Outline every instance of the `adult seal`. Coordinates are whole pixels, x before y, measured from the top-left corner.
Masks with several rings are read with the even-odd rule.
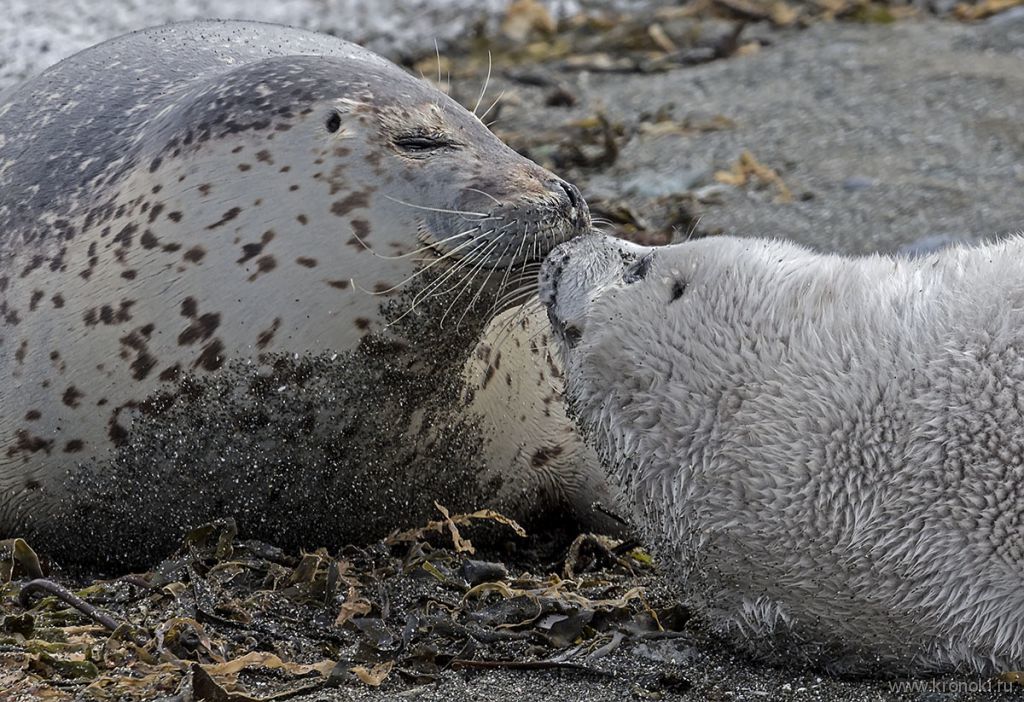
[[[372,538],[432,513],[434,499],[453,509],[492,506],[524,519],[553,509],[583,512],[602,489],[597,473],[560,409],[558,367],[544,360],[535,312],[524,311],[541,258],[554,245],[589,229],[589,213],[577,189],[507,148],[470,111],[387,61],[346,41],[290,28],[247,22],[199,22],[166,26],[122,36],[73,56],[3,97],[0,116],[0,534],[21,535],[67,559],[135,561],[172,544],[187,525],[219,516],[236,516],[243,532],[297,548]],[[527,381],[506,372],[518,362],[537,366]]]
[[[713,630],[753,653],[780,661],[802,661],[845,673],[916,673],[972,669],[987,675],[1024,665],[1024,328],[1024,238],[973,248],[958,246],[917,258],[851,258],[813,253],[792,243],[717,237],[660,248],[645,248],[610,239],[579,240],[555,248],[542,271],[542,291],[566,365],[566,392],[571,411],[623,493],[623,508],[656,547]]]

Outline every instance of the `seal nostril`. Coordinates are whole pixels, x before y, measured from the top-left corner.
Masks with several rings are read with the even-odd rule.
[[[583,199],[580,192],[576,186],[561,180],[557,181],[559,187],[566,193],[570,205],[575,208],[580,209],[583,203]]]
[[[566,343],[569,349],[573,349],[578,345],[582,338],[582,330],[578,327],[574,325],[566,325],[563,332]]]

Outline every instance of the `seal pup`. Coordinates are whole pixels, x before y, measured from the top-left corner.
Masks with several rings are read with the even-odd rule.
[[[541,292],[565,363],[567,401],[581,431],[602,457],[612,482],[624,491],[622,507],[657,550],[713,630],[754,654],[781,662],[803,661],[839,673],[919,673],[970,669],[987,675],[1024,666],[1024,237],[972,248],[958,246],[918,258],[876,256],[853,258],[814,253],[790,242],[719,237],[649,249],[609,238],[574,241],[554,249],[541,272]]]
[[[563,416],[531,422],[531,434],[515,430],[522,415],[540,411],[556,377],[534,384],[488,383],[477,367],[497,338],[473,353],[495,315],[525,299],[543,255],[554,245],[589,229],[589,212],[577,189],[507,148],[472,114],[442,93],[367,50],[332,37],[261,23],[208,21],[171,25],[125,35],[77,54],[4,96],[0,114],[0,533],[24,535],[67,558],[131,560],[169,546],[188,523],[233,513],[244,533],[298,548],[373,538],[432,512],[435,498],[453,509],[490,505],[518,517],[587,502],[600,477]],[[487,333],[520,337],[529,321],[516,319]],[[528,353],[521,339],[493,352],[505,356]]]

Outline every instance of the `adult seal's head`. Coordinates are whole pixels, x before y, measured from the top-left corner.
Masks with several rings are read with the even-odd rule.
[[[75,541],[86,523],[100,541],[233,512],[251,533],[303,545],[377,536],[432,509],[433,499],[471,508],[499,495],[494,505],[525,516],[532,505],[587,504],[592,477],[563,419],[542,423],[540,436],[507,431],[525,406],[540,413],[542,389],[504,385],[504,402],[486,402],[497,385],[463,378],[481,334],[495,315],[527,299],[541,258],[554,245],[589,229],[589,212],[576,189],[506,147],[472,114],[440,92],[368,51],[338,39],[278,26],[239,22],[199,22],[129,34],[75,55],[5,96],[0,109],[0,374],[4,387],[0,420],[0,529],[79,554]],[[558,449],[559,465],[530,459],[544,447]],[[496,331],[505,339],[527,333],[519,319]],[[174,536],[164,533],[137,536],[140,543],[165,543]],[[120,544],[123,555],[139,554],[141,547]],[[544,396],[558,383],[545,377]]]
[[[713,629],[740,646],[777,661],[804,661],[842,672],[900,673],[972,668],[985,674],[1024,665],[1024,502],[1020,493],[1024,446],[1024,238],[977,248],[953,247],[921,258],[848,258],[816,254],[790,243],[717,237],[663,248],[646,248],[610,239],[579,240],[555,248],[544,266],[540,289],[566,363],[566,391],[572,413],[624,495],[624,509],[655,545]]]

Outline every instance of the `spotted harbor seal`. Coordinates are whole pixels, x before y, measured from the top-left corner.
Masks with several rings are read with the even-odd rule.
[[[652,249],[606,238],[571,242],[553,250],[542,272],[541,290],[564,358],[569,411],[603,459],[613,483],[623,489],[623,508],[657,548],[714,630],[758,655],[785,661],[801,660],[842,673],[928,672],[958,668],[990,673],[1024,666],[1024,290],[1024,237],[972,248],[958,246],[917,258],[821,255],[787,242],[717,237]]]
[[[601,488],[597,471],[560,409],[558,372],[535,337],[538,314],[524,312],[542,255],[559,242],[589,230],[589,213],[577,189],[507,148],[471,113],[425,82],[358,46],[324,35],[259,23],[206,21],[155,28],[117,38],[77,54],[3,97],[0,114],[0,533],[23,535],[69,559],[130,560],[173,541],[185,525],[218,516],[236,516],[243,532],[285,545],[308,547],[376,537],[433,513],[435,499],[452,508],[493,506],[524,519],[554,508],[584,510]]]

